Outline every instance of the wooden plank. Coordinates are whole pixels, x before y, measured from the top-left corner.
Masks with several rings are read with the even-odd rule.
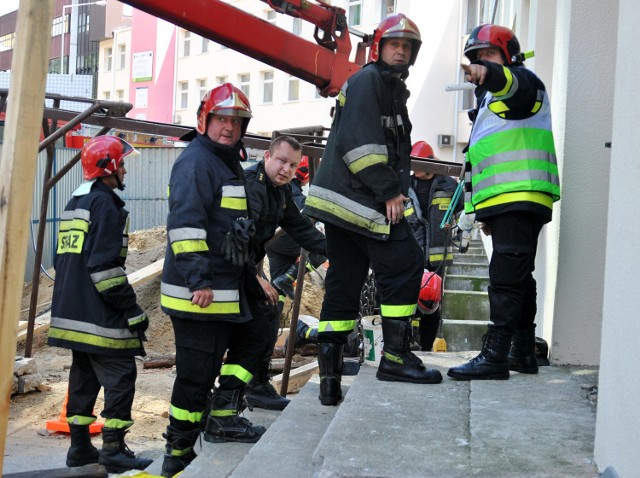
[[[26,472],[21,472],[3,475],[4,478],[66,478],[70,477],[79,478],[104,478],[108,477],[108,473],[103,465],[95,464],[90,464],[81,467],[69,468],[61,468],[45,470],[38,470]]]
[[[129,274],[127,276],[129,283],[134,287],[150,280],[160,275],[161,274],[164,262],[164,258]]]
[[[289,378],[287,389],[287,394],[292,393],[298,390],[307,383],[310,378],[319,371],[318,361],[314,361],[306,365],[297,368],[291,371]],[[275,376],[271,379],[271,383],[276,390],[280,390],[283,378],[283,373]]]
[[[21,0],[17,16],[15,45],[11,68],[11,89],[9,94],[3,141],[2,159],[0,163],[0,229],[2,236],[0,243],[0,398],[0,471],[4,460],[13,368],[16,349],[16,323],[19,317],[23,284],[19,279],[24,275],[29,239],[29,218],[32,207],[45,89],[51,37],[51,19],[53,15],[54,0]]]

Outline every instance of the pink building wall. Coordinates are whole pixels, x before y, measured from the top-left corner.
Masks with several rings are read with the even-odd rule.
[[[129,80],[129,95],[130,101],[134,106],[127,116],[131,118],[135,118],[158,122],[173,123],[174,83],[174,77],[176,65],[176,28],[172,25],[134,8],[133,13],[131,43],[131,76]],[[133,81],[135,72],[134,53],[153,52],[152,77],[150,81]],[[147,88],[147,102],[146,107],[136,106],[137,90],[140,88]]]

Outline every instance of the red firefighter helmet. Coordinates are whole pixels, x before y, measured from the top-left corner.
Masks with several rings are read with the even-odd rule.
[[[204,96],[197,111],[197,132],[201,134],[205,134],[207,129],[207,124],[210,113],[225,116],[243,117],[242,136],[246,133],[249,121],[252,116],[250,104],[246,95],[239,89],[234,86],[230,83],[225,83],[208,91]]]
[[[422,42],[419,30],[415,23],[403,14],[401,13],[388,17],[380,23],[374,32],[374,38],[369,53],[368,62],[376,62],[380,58],[381,44],[382,40],[393,38],[404,38],[412,41],[412,51],[409,65],[413,65],[415,61]]]
[[[411,156],[417,157],[425,159],[431,159],[435,158],[434,153],[432,148],[429,144],[424,141],[419,141],[414,144],[411,152]]]
[[[522,63],[520,56],[520,45],[518,40],[512,30],[506,27],[492,24],[483,24],[473,29],[465,45],[464,53],[471,62],[477,60],[477,50],[492,46],[498,48],[501,53],[506,65],[516,65]]]
[[[295,174],[297,179],[299,180],[302,186],[306,185],[309,181],[309,159],[307,155],[303,156]]]
[[[419,311],[424,314],[432,314],[437,311],[441,301],[442,293],[442,280],[437,273],[425,271],[423,274],[417,307]]]
[[[83,147],[81,153],[81,161],[84,179],[89,180],[101,177],[116,175],[118,168],[121,164],[124,157],[132,154],[139,155],[138,151],[126,141],[116,136],[98,136],[89,140]]]

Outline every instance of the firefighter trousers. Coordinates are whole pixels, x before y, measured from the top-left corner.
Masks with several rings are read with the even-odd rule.
[[[489,268],[490,284],[488,288],[488,294],[490,306],[490,319],[493,323],[493,327],[499,330],[504,335],[511,335],[515,329],[531,329],[535,327],[534,322],[537,310],[536,301],[536,282],[532,274],[535,268],[535,261],[539,234],[545,222],[544,218],[534,213],[519,211],[514,211],[490,217],[482,220],[491,226],[493,250]]]
[[[207,395],[212,389],[219,374],[219,388],[223,390],[242,389],[250,380],[260,360],[256,351],[261,346],[263,330],[255,319],[239,324],[222,321],[201,321],[172,317],[176,347],[176,377],[172,391],[169,422],[179,430],[190,430],[200,427],[200,422],[207,404]],[[223,368],[223,359],[226,351],[227,357]]]
[[[325,224],[325,229],[329,267],[325,280],[325,294],[320,318],[321,322],[345,323],[356,320],[359,312],[361,290],[371,266],[375,275],[382,316],[386,318],[405,319],[414,315],[416,307],[424,265],[423,254],[406,220],[402,219],[400,223],[391,226],[391,235],[386,241],[376,240],[331,224]],[[346,343],[348,334],[352,331],[339,327],[324,327],[320,324],[319,329],[318,342]]]
[[[111,419],[119,421],[123,425],[131,425],[132,421],[131,412],[135,391],[135,384],[137,376],[137,371],[134,357],[108,356],[75,351],[72,351],[72,363],[69,376],[67,411],[67,418],[78,424],[89,424],[95,421],[94,408],[100,389],[104,387],[104,408],[100,415],[107,420]],[[123,428],[115,426],[112,428]]]

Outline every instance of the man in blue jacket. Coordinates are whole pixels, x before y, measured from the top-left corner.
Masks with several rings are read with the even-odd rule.
[[[264,298],[255,276],[255,265],[251,260],[251,240],[254,228],[248,205],[244,174],[240,163],[246,156],[241,139],[245,133],[251,116],[250,103],[243,92],[228,82],[209,91],[203,98],[198,111],[197,127],[193,139],[174,164],[169,182],[169,212],[167,220],[168,242],[161,284],[161,307],[171,318],[175,336],[177,373],[172,392],[162,476],[173,476],[184,469],[196,456],[193,447],[199,435],[201,422],[205,422],[204,439],[211,442],[256,442],[266,430],[263,426],[255,426],[241,415],[244,390],[258,364],[256,350],[261,344],[260,332],[251,318],[248,295]],[[214,390],[209,414],[203,417],[207,404],[207,397],[219,375],[219,386]]]
[[[404,217],[410,178],[411,125],[406,105],[409,94],[404,81],[416,59],[421,43],[420,34],[415,24],[401,13],[383,20],[375,31],[370,53],[370,62],[347,80],[338,96],[333,122],[320,167],[311,187],[303,212],[325,223],[329,267],[325,280],[325,293],[318,331],[318,359],[320,371],[320,400],[323,405],[337,405],[341,399],[342,353],[349,333],[353,330],[358,312],[361,290],[370,266],[374,271],[379,291],[385,352],[376,375],[380,380],[422,383],[439,383],[443,379],[439,371],[425,368],[421,360],[410,352],[411,319],[416,309],[423,268],[422,253]]]
[[[137,374],[135,355],[144,355],[142,335],[149,325],[148,318],[137,303],[136,295],[128,281],[124,269],[127,252],[129,219],[122,200],[113,190],[124,189],[125,166],[124,157],[139,154],[128,142],[113,136],[99,136],[91,139],[81,150],[81,161],[85,183],[75,190],[61,218],[56,259],[56,278],[53,292],[51,322],[48,337],[48,344],[72,350],[72,365],[70,370],[67,409],[71,440],[66,461],[68,467],[77,467],[99,462],[111,473],[119,473],[132,469],[145,469],[152,461],[136,457],[124,443],[124,436],[134,423],[131,414]],[[101,415],[106,419],[102,433],[103,444],[101,453],[91,444],[89,426],[96,418],[93,412],[99,391],[104,386],[105,403]]]
[[[290,183],[294,176],[301,160],[301,145],[294,138],[287,136],[279,136],[273,140],[265,154],[265,159],[245,170],[250,207],[256,230],[253,241],[254,260],[259,263],[265,256],[265,246],[273,237],[279,226],[297,243],[314,254],[324,255],[326,247],[324,235],[314,227],[310,220],[301,214],[294,200]],[[266,279],[259,275],[258,279],[268,300],[250,300],[250,308],[255,321],[264,330],[261,334],[264,343],[257,349],[260,362],[253,378],[246,387],[246,397],[249,405],[260,408],[283,410],[290,401],[280,396],[269,382],[269,366],[276,342],[284,298]]]

